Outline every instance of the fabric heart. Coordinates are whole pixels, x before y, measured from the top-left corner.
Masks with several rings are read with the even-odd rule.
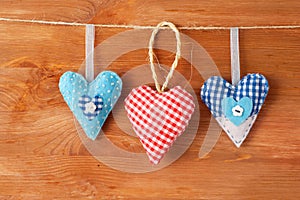
[[[110,71],[104,71],[97,76],[95,80],[89,83],[80,74],[72,72],[67,72],[62,75],[59,82],[59,88],[62,95],[67,104],[72,112],[87,135],[90,139],[95,140],[99,132],[110,112],[120,96],[122,87],[122,81],[120,77],[115,73]]]
[[[150,87],[144,85],[134,89],[131,92],[125,100],[125,107],[129,119],[132,124],[134,130],[146,151],[150,161],[154,164],[158,164],[164,155],[172,145],[178,136],[180,136],[184,131],[194,111],[195,106],[192,95],[190,94],[179,86],[177,86],[166,92],[160,93],[151,89]]]
[[[267,79],[262,74],[248,74],[247,76],[243,77],[237,85],[233,86],[223,79],[222,77],[214,76],[208,79],[201,88],[201,98],[223,129],[238,148],[240,146],[247,136],[251,128],[254,123],[268,93],[269,87]]]

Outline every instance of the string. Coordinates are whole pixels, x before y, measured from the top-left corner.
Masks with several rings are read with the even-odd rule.
[[[94,79],[94,47],[95,33],[95,29],[94,25],[90,24],[86,25],[86,36],[85,40],[86,52],[86,62],[85,75],[86,79],[88,82],[92,82]]]
[[[237,85],[240,80],[240,68],[239,51],[239,29],[235,27],[230,29],[230,39],[231,57],[231,73],[232,85]]]
[[[152,74],[155,84],[157,91],[161,93],[162,92],[166,89],[169,82],[173,75],[173,73],[178,64],[178,60],[180,59],[181,53],[181,47],[180,34],[178,30],[174,24],[170,22],[161,22],[155,27],[150,38],[149,43],[149,50],[148,52]],[[176,47],[177,49],[174,61],[164,83],[163,84],[161,88],[157,79],[156,71],[155,70],[155,66],[153,62],[153,54],[154,56],[153,47],[155,37],[159,31],[162,26],[167,26],[171,28],[175,33],[176,38],[177,42],[177,46]]]
[[[89,24],[85,23],[72,22],[54,21],[39,20],[21,19],[16,19],[6,18],[0,17],[0,21],[16,22],[25,23],[34,23],[38,24],[55,25],[76,26],[85,26]],[[300,28],[300,25],[262,25],[260,26],[240,26],[237,28],[242,29],[296,29]],[[130,25],[108,24],[94,24],[95,27],[110,28],[114,28],[135,29],[153,29],[156,27],[154,26]],[[202,26],[188,27],[184,26],[177,29],[182,30],[230,30],[231,27],[221,26]]]

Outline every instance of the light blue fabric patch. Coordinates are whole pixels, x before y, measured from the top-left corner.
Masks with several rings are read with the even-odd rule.
[[[225,117],[231,121],[234,125],[238,126],[244,122],[250,115],[252,111],[253,107],[253,103],[251,99],[248,97],[244,97],[239,100],[240,101],[235,101],[233,97],[227,97],[222,100],[222,110],[225,115]]]
[[[73,113],[88,137],[93,140],[95,140],[101,129],[105,121],[121,94],[122,86],[122,81],[120,77],[115,73],[110,71],[104,71],[97,76],[95,80],[90,83],[87,82],[83,76],[77,73],[73,72],[67,72],[62,75],[59,82],[59,88],[62,95],[65,101]]]

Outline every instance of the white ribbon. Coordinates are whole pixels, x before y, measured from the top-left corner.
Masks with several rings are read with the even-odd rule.
[[[240,80],[240,69],[239,50],[239,30],[236,26],[235,28],[230,28],[230,38],[231,56],[231,73],[232,85],[237,85]]]
[[[88,82],[92,82],[94,79],[94,46],[95,32],[95,28],[93,24],[90,24],[86,25],[86,33],[85,42],[86,52],[86,56],[85,61],[86,59],[85,77]]]

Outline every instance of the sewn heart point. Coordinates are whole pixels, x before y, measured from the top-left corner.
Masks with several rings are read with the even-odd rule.
[[[192,95],[190,94],[179,86],[173,88],[166,92],[160,93],[145,85],[137,88],[133,89],[125,100],[125,107],[129,119],[132,124],[133,128],[139,139],[145,149],[151,163],[158,164],[159,162],[172,145],[178,136],[182,134],[187,126],[195,107]]]
[[[67,72],[62,75],[59,82],[59,88],[62,95],[65,101],[88,137],[93,140],[95,140],[101,129],[106,119],[120,96],[122,88],[122,81],[120,77],[115,73],[110,71],[104,71],[98,75],[94,81],[88,83],[83,76],[77,73],[71,72]]]
[[[246,138],[250,130],[254,123],[268,93],[269,87],[267,79],[262,74],[249,74],[242,78],[236,86],[231,85],[221,77],[215,76],[208,79],[201,88],[201,100],[204,102],[220,125],[237,147],[239,147]]]

